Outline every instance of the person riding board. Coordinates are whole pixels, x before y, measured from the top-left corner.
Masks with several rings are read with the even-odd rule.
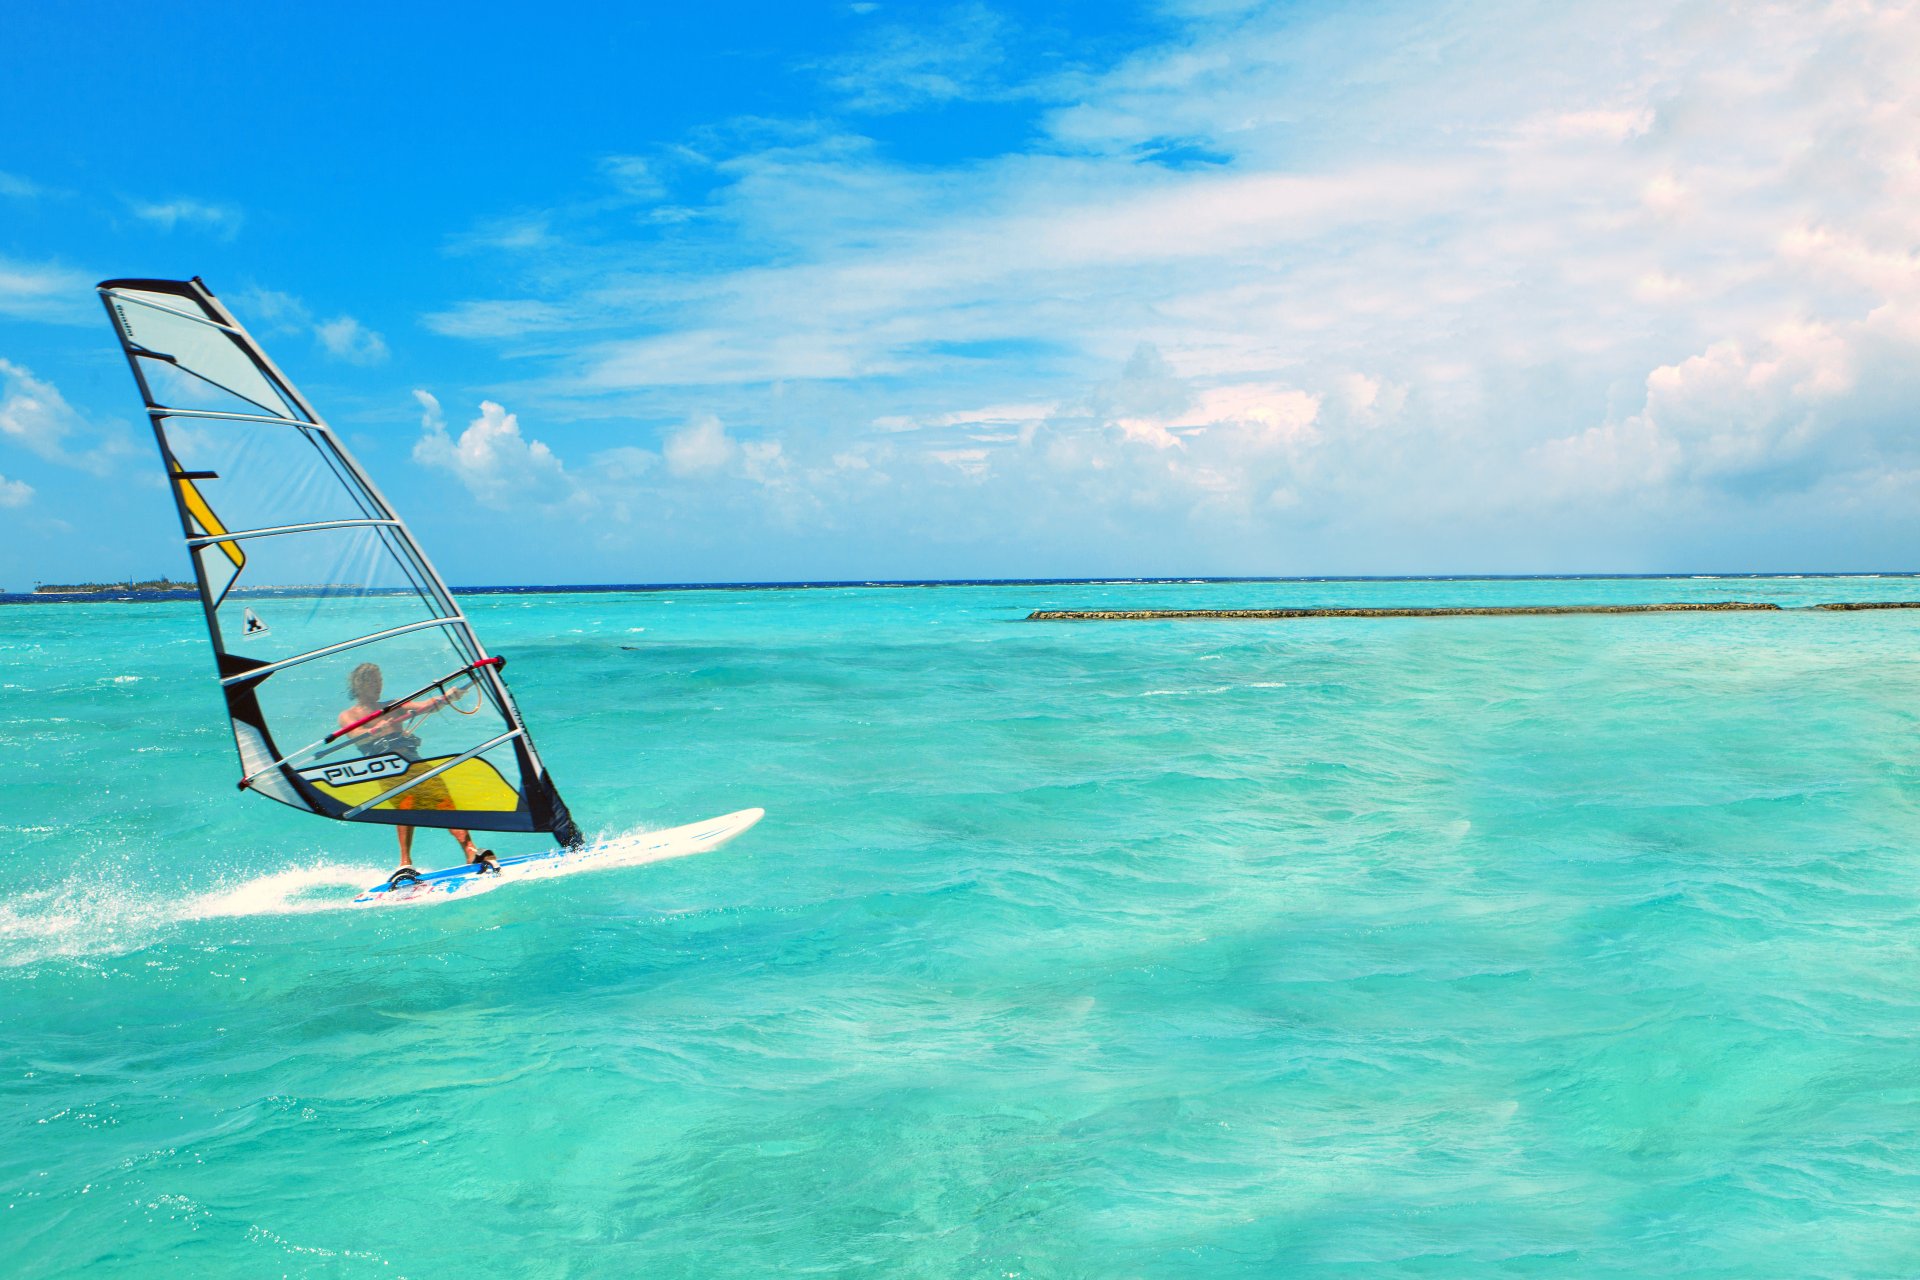
[[[382,701],[383,675],[379,665],[365,661],[353,669],[348,678],[348,691],[355,704],[339,714],[338,725],[368,755],[395,754],[410,762],[407,777],[424,770],[418,756],[420,739],[409,730],[414,719],[454,704],[459,694],[447,694],[385,706]],[[438,775],[419,783],[396,799],[395,806],[404,810],[452,809],[455,803]],[[387,883],[393,885],[420,878],[410,859],[414,827],[396,826],[400,864]],[[495,853],[475,847],[469,830],[452,828],[448,832],[461,847],[468,864],[479,863],[483,872],[499,870]]]

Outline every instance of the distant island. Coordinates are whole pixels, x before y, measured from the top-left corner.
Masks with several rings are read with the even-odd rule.
[[[98,594],[124,592],[145,592],[190,591],[197,589],[193,583],[175,581],[164,577],[157,580],[137,581],[125,581],[114,583],[50,584],[35,585],[34,594]]]
[[[32,596],[141,596],[197,594],[196,583],[162,578],[149,580],[126,580],[106,583],[36,584]],[[261,584],[231,587],[228,594],[234,597],[333,596],[407,595],[415,590],[410,587],[364,588],[347,584]]]

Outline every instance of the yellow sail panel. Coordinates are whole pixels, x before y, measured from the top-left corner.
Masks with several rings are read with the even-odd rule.
[[[372,807],[376,810],[401,812],[478,813],[509,813],[520,807],[520,795],[488,761],[476,756],[421,782],[389,800]],[[363,781],[346,781],[352,766],[367,764],[358,760],[346,766],[303,770],[301,775],[326,795],[350,807],[358,806],[437,767],[453,757],[438,757],[409,762],[404,771],[365,770],[379,775]],[[329,772],[341,780],[327,781]]]
[[[196,556],[207,578],[208,591],[216,606],[226,595],[246,563],[245,552],[237,541],[212,544],[199,548]],[[199,536],[223,536],[229,531],[199,490],[195,480],[186,473],[178,461],[172,461],[169,468],[191,526],[197,529]]]

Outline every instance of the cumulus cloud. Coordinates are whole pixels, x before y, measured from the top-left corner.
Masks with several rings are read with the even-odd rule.
[[[669,469],[675,476],[698,476],[719,472],[730,464],[739,453],[739,445],[729,436],[719,418],[706,414],[669,434],[663,443],[663,454]]]
[[[523,438],[517,417],[493,401],[482,401],[479,414],[456,436],[449,433],[439,400],[425,390],[414,390],[414,397],[422,409],[422,433],[411,452],[415,463],[453,473],[480,504],[498,509],[551,504],[565,500],[576,488],[558,457],[543,442]]]
[[[0,508],[18,508],[27,505],[34,495],[34,489],[25,482],[6,479],[5,475],[0,475]]]
[[[35,377],[30,369],[0,357],[0,438],[49,462],[105,475],[133,447],[119,427],[93,427],[65,398],[51,382]]]

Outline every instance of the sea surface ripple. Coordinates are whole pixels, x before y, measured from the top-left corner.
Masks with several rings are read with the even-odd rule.
[[[758,804],[769,816],[735,844],[698,858],[541,882],[417,912],[336,909],[391,864],[391,837],[241,796],[196,605],[91,603],[0,606],[0,1275],[40,1277],[835,1276],[1863,1276],[1920,1271],[1920,888],[1915,877],[1920,612],[1026,624],[1029,609],[1920,598],[1912,579],[1739,580],[1028,585],[477,596],[468,601],[577,816],[600,833],[673,825]],[[423,861],[450,862],[451,842],[422,832]]]

